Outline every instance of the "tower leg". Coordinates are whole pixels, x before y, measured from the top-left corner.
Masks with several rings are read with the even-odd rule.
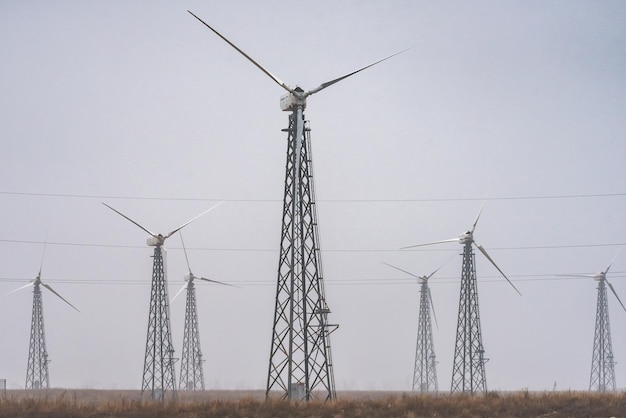
[[[283,398],[298,400],[308,400],[318,395],[326,399],[332,399],[336,397],[330,347],[330,328],[327,321],[329,310],[325,300],[318,235],[309,134],[302,110],[298,108],[290,114],[281,238],[276,297],[266,396],[273,390],[280,391]]]

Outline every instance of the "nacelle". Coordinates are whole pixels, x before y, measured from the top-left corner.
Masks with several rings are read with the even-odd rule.
[[[147,240],[147,245],[150,246],[159,246],[163,245],[165,240],[164,239],[162,235],[158,235],[158,236],[154,237],[156,236],[149,237]]]
[[[305,110],[306,106],[306,99],[297,96],[292,93],[289,93],[280,97],[280,106],[282,111],[292,111],[299,107]]]

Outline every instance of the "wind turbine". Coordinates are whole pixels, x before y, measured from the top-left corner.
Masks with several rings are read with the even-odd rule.
[[[304,117],[307,98],[336,83],[403,52],[398,52],[350,73],[323,83],[317,87],[307,91],[298,86],[292,88],[262,66],[229,40],[189,10],[188,12],[248,60],[288,93],[280,98],[281,110],[289,112],[288,141],[281,238],[272,339],[266,391],[267,398],[272,390],[281,390],[283,398],[309,401],[315,392],[325,394],[325,400],[335,399],[336,395],[330,347],[330,333],[338,327],[328,323],[329,308],[325,300],[314,187],[311,153],[310,130]]]
[[[436,317],[430,289],[428,285],[428,280],[444,266],[439,267],[429,275],[425,276],[419,276],[388,263],[383,262],[383,264],[417,278],[420,285],[420,297],[417,339],[412,391],[418,391],[422,393],[434,392],[438,392],[438,383],[436,369],[436,359],[432,331],[431,312],[437,326],[437,321]]]
[[[607,291],[607,284],[625,312],[626,308],[617,294],[613,286],[608,280],[606,276],[610,269],[619,252],[619,251],[605,270],[595,274],[578,274],[566,275],[570,277],[579,277],[592,278],[598,282],[596,317],[592,361],[589,389],[591,391],[604,392],[616,390],[615,372],[614,367],[615,363],[613,354],[610,327]]]
[[[465,392],[474,393],[487,391],[486,379],[484,366],[487,360],[484,356],[479,311],[475,261],[473,248],[474,244],[479,250],[502,275],[515,290],[518,294],[522,295],[518,290],[493,260],[484,248],[474,240],[474,232],[482,211],[481,209],[471,229],[459,237],[435,242],[404,247],[403,249],[413,248],[428,245],[452,242],[460,243],[463,247],[463,255],[461,277],[461,284],[453,370],[451,388],[451,392]]]
[[[48,355],[46,347],[44,321],[43,305],[42,294],[40,286],[44,287],[77,311],[79,310],[59,294],[49,285],[43,282],[41,278],[43,264],[45,253],[46,245],[45,243],[39,271],[36,277],[29,283],[6,294],[8,295],[30,287],[34,287],[33,293],[32,315],[29,350],[25,390],[48,389],[49,385]]]
[[[203,362],[200,341],[198,318],[194,280],[198,280],[230,286],[235,286],[215,280],[202,277],[195,276],[191,269],[182,234],[180,232],[180,236],[189,272],[184,278],[186,283],[176,294],[172,300],[176,299],[183,290],[187,290],[183,344],[179,388],[182,390],[205,390],[205,386],[203,372]]]
[[[137,226],[151,236],[147,240],[147,245],[154,247],[150,308],[149,313],[142,385],[142,394],[148,390],[152,399],[164,400],[167,392],[172,391],[172,398],[176,397],[175,373],[174,366],[175,361],[171,333],[169,302],[167,291],[167,272],[165,267],[164,246],[165,240],[192,222],[223,203],[223,200],[165,235],[152,232],[122,213],[105,203],[101,203]]]

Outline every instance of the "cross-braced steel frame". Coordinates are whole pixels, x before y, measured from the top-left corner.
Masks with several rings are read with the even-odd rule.
[[[142,386],[142,394],[148,392],[153,399],[162,400],[176,397],[175,371],[174,366],[175,360],[171,334],[170,315],[166,274],[164,267],[163,252],[161,245],[157,245],[154,250],[150,305]]]
[[[185,390],[205,390],[203,371],[203,362],[200,343],[197,308],[196,301],[196,289],[193,280],[189,280],[186,290],[186,300],[185,321],[182,352],[181,359],[180,382],[180,389]]]
[[[431,316],[431,307],[429,293],[430,291],[427,282],[424,280],[421,285],[420,290],[420,304],[418,322],[418,329],[415,360],[412,390],[423,393],[434,392],[438,392],[438,383],[436,369],[436,357],[434,349]]]
[[[598,283],[598,288],[596,318],[591,371],[589,390],[599,392],[616,391],[614,363],[611,338],[606,284],[606,280],[602,277]]]
[[[42,295],[39,282],[36,282],[34,286],[30,340],[26,379],[26,384],[25,388],[28,390],[39,389],[49,389],[48,355],[46,348],[43,310]]]
[[[309,130],[303,116],[303,105],[291,112],[289,119],[286,169],[282,226],[275,308],[266,394],[268,398],[272,390],[282,391],[282,397],[295,400],[307,400],[318,396],[327,400],[336,398],[329,334],[334,326],[328,325],[327,318],[330,311],[325,300],[320,253],[311,158],[311,147]]]
[[[458,392],[475,393],[487,391],[485,372],[485,359],[482,341],[474,254],[471,239],[464,242],[458,317],[452,378],[451,389],[452,393]]]

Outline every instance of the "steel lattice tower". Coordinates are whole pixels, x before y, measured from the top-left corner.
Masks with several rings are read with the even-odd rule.
[[[150,306],[147,333],[142,386],[142,394],[149,391],[153,399],[165,399],[166,393],[171,392],[171,398],[176,398],[176,390],[174,365],[175,361],[171,333],[170,316],[166,274],[164,267],[162,245],[160,244],[154,247]]]
[[[199,333],[195,286],[192,277],[188,282],[186,288],[186,305],[183,344],[181,360],[180,385],[180,390],[205,390],[203,371],[203,363]]]
[[[284,398],[299,400],[310,400],[316,390],[327,400],[336,398],[329,334],[336,327],[328,325],[327,317],[330,312],[325,300],[321,263],[314,192],[309,130],[304,119],[303,106],[298,106],[291,114],[289,120],[286,171],[280,252],[275,309],[266,396],[274,389],[282,389]]]
[[[464,241],[458,317],[455,348],[451,388],[451,392],[465,392],[474,393],[487,391],[485,371],[485,361],[481,330],[474,253],[472,246],[473,241],[471,235]]]
[[[412,390],[424,393],[438,391],[438,383],[436,369],[436,357],[434,348],[431,317],[430,313],[432,308],[431,305],[430,291],[426,280],[422,279],[420,290],[420,304],[418,324],[418,330],[414,371]]]
[[[48,358],[48,354],[46,348],[43,310],[42,295],[40,287],[40,282],[38,277],[34,283],[31,327],[28,362],[26,377],[26,390],[39,389],[48,389],[49,385]]]
[[[604,276],[600,276],[598,280],[598,291],[595,330],[589,390],[601,392],[616,391],[615,372],[610,329],[606,280]]]
[[[475,263],[474,244],[515,290],[520,296],[521,294],[483,247],[474,241],[474,232],[482,211],[482,207],[471,229],[459,237],[425,244],[419,244],[402,248],[405,249],[429,245],[453,242],[457,242],[463,245],[460,296],[453,368],[452,372],[451,393],[457,392],[474,393],[487,391],[485,372],[485,364],[487,360],[484,356],[484,350],[482,342]]]
[[[150,235],[146,242],[148,246],[154,247],[150,305],[148,323],[141,394],[149,391],[152,399],[164,400],[168,396],[172,399],[176,398],[175,369],[174,367],[175,361],[172,341],[169,302],[167,287],[167,274],[164,264],[166,253],[164,246],[165,240],[192,222],[223,203],[222,201],[165,235],[152,232],[119,211],[104,203],[103,204]],[[167,395],[169,391],[172,395]]]
[[[283,212],[277,286],[266,396],[273,390],[280,389],[286,399],[308,400],[315,394],[323,393],[326,400],[336,398],[329,335],[337,327],[328,325],[327,317],[330,312],[325,300],[317,223],[309,133],[303,114],[308,97],[360,72],[407,50],[398,52],[345,75],[323,83],[307,92],[298,86],[292,88],[270,72],[224,36],[190,11],[188,12],[238,52],[287,92],[280,100],[281,110],[289,112],[288,141]]]

